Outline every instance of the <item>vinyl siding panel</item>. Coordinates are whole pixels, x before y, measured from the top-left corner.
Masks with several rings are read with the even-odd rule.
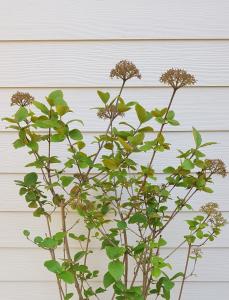
[[[169,41],[165,40],[161,41],[138,41],[116,41],[60,41],[52,42],[48,41],[24,42],[2,42],[0,49],[1,67],[0,71],[1,87],[56,87],[60,86],[65,87],[77,87],[120,86],[120,81],[113,79],[109,79],[109,73],[111,69],[116,63],[122,59],[128,59],[134,61],[142,73],[142,80],[134,79],[126,84],[130,86],[161,86],[159,79],[162,72],[172,67],[177,67],[184,68],[195,75],[198,81],[198,86],[227,86],[229,83],[229,58],[227,54],[229,50],[229,41],[225,40],[221,41],[187,41],[173,40]]]
[[[29,92],[41,101],[53,89],[60,88],[64,90],[65,97],[74,111],[73,117],[83,119],[85,124],[82,128],[86,142],[90,142],[97,133],[102,133],[107,123],[97,120],[95,111],[90,109],[98,105],[97,89],[108,91],[113,95],[117,94],[121,82],[109,78],[110,69],[121,59],[128,59],[136,63],[142,74],[142,80],[129,81],[123,95],[124,99],[131,101],[137,100],[149,109],[165,106],[171,93],[170,89],[161,85],[159,81],[160,74],[170,67],[181,67],[194,74],[198,81],[196,86],[178,91],[173,106],[181,125],[177,127],[166,126],[166,137],[172,145],[171,153],[161,153],[156,156],[155,165],[158,181],[162,182],[164,178],[162,171],[166,164],[176,165],[177,148],[184,149],[194,144],[191,131],[193,126],[201,131],[204,141],[215,141],[219,143],[205,149],[208,158],[223,158],[229,170],[229,21],[228,16],[229,2],[225,0],[214,1],[150,0],[118,0],[114,2],[102,0],[42,0],[38,1],[26,0],[0,0],[0,84],[1,118],[12,113],[14,109],[9,106],[10,97],[17,89]],[[13,130],[6,128],[6,123],[0,120],[0,266],[0,299],[9,300],[30,300],[54,300],[58,298],[53,276],[48,273],[42,265],[48,254],[36,248],[21,235],[23,229],[28,228],[33,236],[47,232],[41,219],[35,219],[22,198],[18,196],[18,190],[13,181],[22,178],[28,170],[23,166],[29,161],[24,149],[14,151],[10,145],[17,135]],[[225,226],[220,238],[205,247],[203,258],[198,264],[195,276],[191,277],[185,286],[183,300],[199,300],[229,300],[229,226]],[[229,221],[229,176],[225,179],[216,176],[214,186],[215,194],[197,194],[192,201],[194,212],[183,212],[167,231],[168,244],[163,251],[165,255],[182,240],[185,231],[184,222],[192,217],[202,204],[208,201],[217,201],[225,216]],[[95,269],[100,264],[104,270],[107,263],[96,242],[92,246],[98,259],[90,258]],[[181,248],[174,259],[178,268],[182,268],[186,249]],[[62,159],[66,155],[64,144],[56,144],[56,150]],[[53,218],[53,231],[59,231],[59,216],[57,211]],[[177,300],[180,282],[177,282],[171,300]],[[132,124],[136,124],[136,117],[131,113],[125,115]],[[146,161],[148,154],[137,156],[138,161]],[[75,214],[70,212],[70,224],[75,218]],[[89,145],[87,150],[92,153],[94,145]],[[77,231],[83,232],[83,227],[79,224]],[[112,295],[108,294],[103,299],[110,299]],[[156,132],[159,125],[152,124]],[[71,244],[74,250],[80,245]],[[174,206],[170,202],[169,211]],[[100,281],[92,284],[98,286]],[[45,144],[41,148],[46,151]]]
[[[212,1],[204,0],[201,1],[195,0],[188,2],[180,0],[169,1],[165,0],[144,0],[140,1],[134,0],[117,0],[114,2],[103,0],[70,0],[66,1],[56,0],[38,0],[40,1],[26,0],[17,1],[13,0],[9,0],[0,2],[0,18],[2,22],[0,29],[0,38],[4,40],[75,40],[102,39],[102,40],[123,39],[224,39],[229,37],[228,16],[229,5],[227,0]]]
[[[166,126],[164,131],[190,131],[193,126],[202,131],[224,131],[229,130],[228,105],[228,101],[229,87],[196,87],[194,88],[185,88],[180,90],[176,95],[172,108],[176,113],[176,118],[180,121],[180,126],[175,128],[172,126]],[[77,117],[84,119],[84,126],[82,129],[87,132],[94,132],[103,131],[107,123],[101,120],[95,123],[96,113],[92,108],[99,104],[99,99],[97,95],[96,90],[100,89],[104,91],[109,91],[112,97],[118,93],[118,88],[109,87],[99,88],[92,88],[62,88],[66,99]],[[145,107],[150,110],[156,107],[166,107],[171,93],[171,89],[164,87],[127,87],[123,92],[123,98],[127,101],[139,101]],[[0,88],[1,109],[2,115],[10,116],[15,110],[9,105],[12,94],[16,92],[19,88]],[[40,101],[44,101],[45,97],[50,93],[51,88],[41,88],[23,88],[23,91],[31,93],[34,97]],[[125,116],[132,123],[136,122],[136,117],[134,113],[128,112]],[[8,124],[0,119],[0,130],[5,131]],[[159,126],[155,123],[151,125],[156,129]],[[81,100],[86,99],[85,102]]]

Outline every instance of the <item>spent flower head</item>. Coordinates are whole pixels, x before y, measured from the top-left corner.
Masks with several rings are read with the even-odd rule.
[[[202,256],[202,251],[200,247],[196,247],[192,248],[191,254],[196,258],[201,258]]]
[[[139,79],[141,79],[141,75],[138,68],[132,62],[125,60],[121,60],[120,62],[116,64],[115,68],[112,69],[110,73],[110,77],[112,78],[116,77],[115,78],[121,79],[124,81],[126,81],[130,79],[135,77]]]
[[[105,120],[106,119],[113,119],[111,118],[119,116],[123,117],[124,115],[124,113],[119,112],[116,105],[110,105],[108,106],[99,108],[97,112],[97,116],[100,118]]]
[[[15,105],[22,106],[26,106],[30,105],[34,101],[34,97],[28,93],[20,92],[19,91],[17,92],[16,93],[12,95],[11,100],[11,106]]]
[[[227,172],[226,167],[224,163],[221,159],[209,159],[205,161],[207,166],[207,170],[209,170],[212,174],[221,175],[223,177],[227,176]]]
[[[225,226],[227,224],[227,220],[223,217],[222,213],[217,209],[219,209],[218,204],[213,202],[209,202],[201,207],[200,211],[203,212],[209,216],[208,222],[210,223],[212,228],[217,228]]]
[[[194,85],[196,82],[196,80],[194,76],[186,72],[185,70],[181,69],[175,69],[171,68],[161,75],[160,79],[160,83],[161,82],[167,85],[171,86],[176,90],[185,86],[187,86]]]
[[[213,228],[217,228],[225,226],[228,222],[227,221],[223,216],[221,212],[219,211],[218,211],[210,217],[209,221],[211,224]]]
[[[209,203],[204,204],[206,205],[201,206],[200,211],[206,213],[207,215],[211,215],[217,212],[219,207],[217,203],[213,202],[209,202]]]

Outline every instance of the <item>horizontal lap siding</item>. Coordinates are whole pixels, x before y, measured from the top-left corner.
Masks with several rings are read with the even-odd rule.
[[[5,248],[0,250],[0,257],[1,267],[0,280],[3,281],[37,281],[42,282],[51,281],[55,281],[54,275],[44,269],[43,262],[49,258],[49,254],[48,251],[45,252],[39,249],[30,249],[26,248],[20,249]],[[188,281],[196,282],[200,281],[213,282],[217,281],[224,282],[228,281],[224,278],[229,278],[229,271],[228,267],[229,259],[227,249],[213,249],[207,248],[203,250],[203,259],[198,261],[196,271],[198,275],[190,277]],[[102,274],[106,271],[109,260],[101,250],[94,250],[93,254],[89,255],[88,259],[92,269],[96,270],[101,267],[101,274]],[[185,255],[188,249],[180,249],[174,256],[173,260],[175,263],[175,267],[171,270],[168,271],[170,276],[182,269],[185,261]],[[221,261],[214,265],[215,259],[215,251],[218,251],[218,255],[224,257],[224,261]],[[164,256],[171,252],[171,249],[165,249],[161,251],[161,255]],[[11,264],[5,259],[6,255],[11,255]],[[99,277],[91,281],[100,282],[102,278],[100,274]],[[133,265],[130,265],[130,272],[133,272]],[[190,262],[189,273],[193,266]],[[22,266],[26,272],[22,272]],[[61,255],[59,251],[56,256]],[[137,281],[141,280],[140,275]],[[98,256],[101,258],[98,261]],[[169,260],[170,264],[171,260]]]
[[[24,176],[24,174],[0,173],[0,189],[1,193],[6,196],[0,197],[0,212],[19,212],[32,211],[27,207],[27,203],[20,197],[18,193],[19,187],[14,184],[14,180],[21,180]],[[216,176],[214,179],[214,185],[211,185],[215,193],[201,193],[194,195],[192,203],[193,208],[196,212],[200,207],[200,206],[207,202],[217,200],[219,204],[222,211],[229,212],[229,203],[228,198],[224,196],[229,194],[229,177],[223,178]],[[159,183],[164,182],[165,178],[164,174],[157,174],[157,179]],[[172,207],[173,203],[169,202],[169,210]],[[15,216],[11,213],[12,218]],[[176,195],[176,193],[173,194]]]
[[[35,218],[28,212],[0,212],[0,225],[3,230],[0,233],[0,246],[3,247],[21,248],[26,247],[34,248],[34,245],[28,242],[24,237],[22,233],[23,229],[29,229],[31,232],[31,237],[34,237],[38,235],[43,236],[47,231],[46,224],[44,223],[42,218]],[[171,223],[171,227],[167,227],[165,231],[165,235],[168,240],[168,247],[174,247],[181,243],[184,239],[184,235],[188,234],[188,227],[185,220],[191,219],[197,214],[194,212],[183,212]],[[210,248],[223,248],[229,246],[229,237],[226,227],[222,231],[222,235],[212,243],[208,243],[207,246]],[[57,232],[61,230],[60,217],[58,213],[54,213],[52,220],[52,224],[53,232]],[[81,222],[74,228],[73,232],[76,234],[86,234],[86,231]],[[78,217],[72,212],[69,216],[68,226],[70,227]],[[91,248],[98,248],[99,244],[97,240],[93,239],[91,243]],[[135,241],[136,237],[133,233],[129,232],[131,244]],[[71,239],[71,246],[79,247],[78,243]],[[224,212],[225,218],[229,218],[229,212]],[[131,229],[136,230],[135,225]],[[173,233],[176,232],[176,235]]]
[[[17,138],[16,132],[0,132],[0,137],[1,157],[2,157],[0,173],[23,173],[29,169],[24,167],[24,165],[34,161],[34,157],[27,154],[26,148],[22,148],[15,150],[11,145]],[[178,149],[185,151],[194,145],[193,137],[191,132],[167,132],[165,136],[167,140],[171,145],[171,151],[165,151],[157,154],[154,164],[155,171],[158,173],[162,173],[164,168],[169,164],[175,166],[179,164],[179,159],[175,157],[179,155]],[[219,158],[223,159],[229,168],[229,132],[203,132],[202,134],[204,142],[217,142],[218,144],[203,148],[203,152],[207,155],[208,158]],[[52,153],[65,161],[68,156],[68,152],[66,147],[67,143],[57,143],[52,148]],[[97,148],[92,142],[94,139],[95,133],[86,133],[84,140],[88,146],[85,149],[86,153],[93,154]],[[132,154],[130,158],[135,158],[138,163],[147,163],[150,158],[150,153],[149,151],[145,153],[144,152]],[[46,143],[41,143],[40,148],[41,154],[47,154],[48,148]],[[108,154],[109,150],[105,150],[100,152],[103,154]],[[148,134],[148,139],[152,138],[154,134]],[[75,170],[68,169],[70,173],[75,172]],[[20,160],[18,159],[18,155],[20,156]]]
[[[104,0],[69,0],[65,1],[59,0],[41,0],[37,1],[29,0],[9,0],[0,2],[0,17],[2,24],[0,28],[0,39],[7,40],[45,40],[56,39],[60,40],[73,39],[81,39],[83,40],[94,39],[191,39],[195,38],[202,39],[213,38],[217,39],[228,38],[229,34],[228,21],[228,16],[229,4],[227,0],[212,1],[206,0],[195,0],[189,1],[175,0],[171,1],[163,0],[158,1],[152,0],[117,0],[113,2]]]
[[[176,118],[180,123],[180,127],[168,126],[165,127],[165,131],[190,131],[193,126],[202,131],[222,131],[229,130],[228,101],[229,87],[217,87],[205,88],[196,87],[194,88],[186,88],[179,91],[176,95],[172,108],[176,113]],[[99,89],[110,92],[112,98],[118,93],[118,88],[107,88],[62,88],[65,97],[74,113],[77,118],[82,118],[84,122],[83,130],[91,132],[103,131],[108,123],[102,120],[97,121],[96,114],[96,110],[90,108],[98,106],[100,102],[96,92]],[[127,87],[123,92],[123,98],[127,101],[138,101],[149,110],[151,110],[156,107],[165,107],[171,94],[171,88],[165,88]],[[16,110],[10,106],[10,98],[19,88],[5,88],[0,90],[1,108],[2,115],[9,116]],[[32,94],[38,101],[44,101],[45,97],[51,92],[52,88],[20,88],[21,91],[28,92]],[[129,112],[125,116],[129,122],[136,122],[136,118],[135,113]],[[0,120],[0,130],[5,130],[7,123]],[[159,125],[154,122],[152,125],[157,130]],[[69,114],[69,118],[73,117]]]
[[[178,148],[185,149],[193,144],[191,129],[192,125],[200,130],[205,141],[217,141],[218,144],[205,149],[209,158],[222,158],[229,168],[229,39],[229,23],[228,18],[229,2],[225,0],[214,1],[150,0],[118,0],[114,2],[102,0],[42,0],[38,1],[26,0],[10,0],[0,2],[0,87],[1,117],[12,114],[14,110],[9,105],[10,97],[17,89],[29,92],[39,100],[43,100],[53,88],[62,88],[66,99],[74,111],[74,117],[83,119],[85,124],[82,128],[87,142],[92,141],[93,136],[104,131],[107,122],[97,120],[95,111],[89,108],[97,106],[99,102],[96,90],[100,89],[110,92],[113,97],[119,91],[120,81],[109,79],[109,71],[119,59],[129,59],[136,63],[142,74],[142,80],[129,81],[122,95],[126,101],[138,101],[150,110],[156,107],[163,107],[167,105],[171,90],[161,85],[158,79],[161,73],[171,67],[182,67],[194,74],[198,81],[197,86],[179,91],[173,104],[176,115],[181,124],[179,127],[166,126],[166,138],[172,145],[172,153],[159,153],[154,162],[159,183],[164,180],[163,169],[167,163],[175,165],[179,162],[176,158]],[[14,184],[13,180],[22,178],[28,170],[23,167],[28,160],[23,149],[14,151],[10,145],[17,135],[10,129],[6,129],[6,123],[0,120],[0,252],[0,299],[9,300],[29,300],[32,294],[34,300],[53,300],[58,298],[52,277],[42,266],[46,253],[36,248],[22,236],[21,231],[26,228],[30,229],[32,235],[42,235],[46,230],[41,219],[34,219],[24,200],[18,196],[18,189]],[[226,226],[221,237],[204,249],[203,258],[198,265],[196,277],[192,277],[185,287],[184,300],[198,299],[203,300],[228,300],[229,263],[228,259],[229,247],[229,232]],[[197,194],[192,201],[194,211],[208,201],[218,201],[225,216],[229,220],[229,177],[224,179],[217,177],[213,186],[214,194]],[[193,217],[195,212],[183,212],[166,233],[169,243],[164,252],[169,251],[181,241],[185,231],[185,220]],[[182,268],[185,251],[183,247],[176,256],[175,261],[178,267]],[[55,148],[63,158],[66,154],[63,145],[57,144]],[[53,231],[58,231],[59,225],[57,212],[53,221]],[[92,259],[93,266],[99,263],[106,269],[106,261],[102,257],[100,261]],[[136,124],[135,114],[127,113],[126,117],[132,124]],[[179,283],[177,283],[171,300],[178,298]],[[98,249],[98,243],[92,243],[97,256],[102,256]],[[142,162],[150,155],[148,154],[136,158]],[[75,216],[72,212],[69,220],[73,222]],[[83,226],[79,225],[78,231],[83,232]],[[151,125],[158,131],[158,124]],[[91,144],[87,151],[94,151]],[[110,294],[102,299],[111,299]],[[172,210],[172,202],[168,207]]]
[[[1,65],[0,74],[1,81],[0,86],[5,87],[50,87],[55,86],[70,87],[75,86],[79,87],[98,86],[120,86],[120,81],[113,79],[109,79],[109,72],[116,62],[122,59],[128,59],[134,61],[141,71],[142,75],[142,80],[134,79],[127,83],[127,85],[134,86],[162,86],[159,82],[160,74],[169,68],[174,67],[184,68],[196,75],[199,86],[227,86],[229,82],[229,41],[98,41],[40,42],[2,42],[0,45],[0,61]]]
[[[1,294],[4,300],[26,300],[31,298],[31,295],[33,295],[33,300],[48,300],[52,299],[54,300],[58,299],[57,289],[55,283],[51,282],[0,282],[0,286]],[[219,298],[221,300],[228,300],[229,296],[228,283],[224,282],[217,282],[216,284],[212,284],[212,282],[187,282],[185,286],[184,293],[184,300],[192,300],[196,299],[205,300],[214,300]],[[177,299],[180,285],[179,283],[176,283],[172,299]],[[110,300],[110,293],[107,293],[105,299]],[[15,289],[17,292],[13,292]]]

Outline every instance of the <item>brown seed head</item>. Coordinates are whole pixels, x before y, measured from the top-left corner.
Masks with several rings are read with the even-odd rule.
[[[15,105],[22,106],[26,106],[30,105],[34,101],[34,97],[28,93],[18,92],[20,91],[16,92],[13,96],[12,94],[11,101],[11,106]]]
[[[167,85],[171,86],[176,90],[185,86],[187,86],[194,85],[196,82],[196,80],[194,76],[186,72],[185,70],[181,69],[173,69],[173,68],[166,71],[166,72],[162,74],[159,81]]]
[[[227,172],[226,167],[224,163],[221,159],[214,159],[210,160],[207,160],[205,161],[207,166],[207,170],[208,170],[213,174],[219,175],[223,177],[227,176]]]
[[[141,75],[139,71],[135,65],[131,62],[126,60],[123,60],[116,64],[115,68],[111,70],[110,75],[111,79],[115,77],[124,81],[126,81],[130,79],[135,77],[139,79],[141,79]]]
[[[217,228],[225,226],[228,222],[227,221],[223,216],[221,212],[219,211],[218,210],[215,214],[210,217],[209,221],[211,224],[213,228]]]
[[[86,181],[88,177],[86,173],[75,173],[74,176],[76,178],[81,182],[85,182]]]
[[[227,221],[223,216],[222,213],[217,209],[219,208],[217,203],[211,202],[209,202],[201,207],[200,211],[203,212],[209,216],[208,222],[210,223],[212,228],[217,228],[225,226],[228,222]]]
[[[114,117],[119,116],[123,117],[124,115],[124,113],[119,112],[117,109],[116,105],[109,105],[111,106],[103,107],[99,108],[97,112],[97,116],[100,118],[105,120],[106,119],[110,119]]]
[[[200,211],[206,213],[208,215],[212,215],[217,212],[218,207],[219,208],[218,204],[213,202],[208,202],[210,203],[207,203],[200,208]]]

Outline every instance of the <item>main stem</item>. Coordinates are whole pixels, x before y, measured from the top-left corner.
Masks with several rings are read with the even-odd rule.
[[[185,266],[185,268],[182,281],[179,295],[178,300],[181,300],[183,290],[186,277],[188,266],[190,254],[192,245],[190,244],[189,244],[187,256]]]
[[[70,248],[68,242],[67,234],[66,221],[65,210],[65,206],[63,202],[61,205],[61,212],[62,226],[62,230],[65,234],[64,241],[64,245],[66,252],[67,257],[70,262],[72,262],[71,254],[70,252]],[[75,287],[79,297],[79,300],[84,300],[79,283],[77,280],[76,276],[74,274],[75,283]]]

